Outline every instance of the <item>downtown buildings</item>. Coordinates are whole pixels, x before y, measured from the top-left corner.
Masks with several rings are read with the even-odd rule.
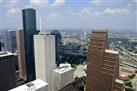
[[[123,81],[116,79],[119,78],[119,55],[117,51],[106,50],[108,45],[108,39],[107,30],[96,30],[98,31],[93,30],[91,38],[90,37],[90,42],[88,52],[88,56],[87,73],[87,81],[86,90],[89,91],[123,91]]]
[[[20,46],[19,50],[23,51],[19,53],[23,53],[19,55],[24,55],[23,58],[19,58],[24,60],[19,63],[24,65],[26,68],[26,72],[27,82],[29,82],[36,79],[40,79],[39,78],[49,83],[49,91],[57,91],[61,89],[72,82],[73,80],[73,70],[71,67],[67,66],[57,67],[58,63],[56,60],[56,56],[57,52],[56,47],[56,37],[53,35],[46,35],[42,34],[36,35],[37,33],[36,29],[35,10],[33,9],[24,9],[23,12],[23,28],[24,32],[23,33],[24,38],[22,37],[24,41],[24,48]],[[115,78],[118,78],[118,52],[106,50],[107,46],[107,33],[103,31],[99,31],[101,32],[93,32],[93,37],[91,38],[92,42],[92,46],[90,46],[89,53],[89,59],[91,63],[89,65],[88,63],[88,68],[87,75],[88,73],[87,80],[87,91],[105,91],[113,91],[114,88],[116,83],[121,83],[116,85],[119,85],[123,83]],[[23,67],[20,67],[21,70],[24,70]],[[35,52],[35,61],[34,58],[34,50]],[[22,39],[17,38],[20,40]],[[36,73],[36,78],[35,76]]]
[[[74,72],[72,67],[70,65],[64,64],[60,64],[58,67],[56,63],[56,40],[54,35],[46,34],[40,34],[38,35],[34,35],[34,41],[35,57],[35,63],[36,75],[36,79],[41,79],[46,82],[48,83],[48,91],[58,91],[60,90],[69,84],[73,81],[73,72]]]

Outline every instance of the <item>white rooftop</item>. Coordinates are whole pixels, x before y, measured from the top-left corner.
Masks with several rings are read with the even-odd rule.
[[[29,83],[26,84],[15,88],[11,90],[8,91],[35,91],[43,87],[48,86],[48,83],[45,82],[39,79],[31,82],[29,82],[34,85],[30,87],[33,87],[31,89],[33,88],[33,90],[30,90],[30,89],[31,88],[26,85],[29,84]],[[46,90],[45,89],[45,91],[46,91]]]
[[[0,51],[0,57],[2,57],[12,55],[12,53],[8,52],[4,52]]]
[[[122,84],[124,83],[122,80],[118,79],[116,79],[115,82]]]
[[[66,66],[71,67],[71,64],[67,63],[62,63],[58,66],[61,67]]]
[[[110,50],[106,49],[105,52],[109,53],[118,54],[118,51]]]
[[[54,71],[60,73],[61,74],[71,70],[73,70],[73,68],[68,64],[61,64],[60,67],[55,69]]]

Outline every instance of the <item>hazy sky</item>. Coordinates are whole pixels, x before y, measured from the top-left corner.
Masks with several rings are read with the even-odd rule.
[[[12,28],[16,29],[22,27],[22,9],[25,8],[29,8],[31,7],[36,9],[37,17],[37,27],[39,30],[39,20],[41,16],[42,22],[42,28],[49,29],[77,29],[96,28],[115,28],[120,29],[118,28],[136,29],[137,27],[137,1],[135,0],[0,0],[0,29],[3,28],[8,28],[12,29]]]

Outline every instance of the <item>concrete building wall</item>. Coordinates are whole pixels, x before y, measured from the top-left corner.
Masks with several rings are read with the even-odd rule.
[[[26,69],[25,56],[24,42],[24,34],[22,29],[18,29],[16,32],[17,44],[17,48],[18,58],[19,72],[19,77],[25,80],[26,80]]]
[[[36,77],[37,79],[41,79],[45,81],[49,84],[49,91],[54,91],[54,69],[56,68],[55,49],[55,39],[54,35],[44,35],[40,34],[42,35],[34,35],[34,41],[35,57],[35,63],[36,73]]]
[[[54,87],[54,91],[57,91],[61,89],[61,84],[62,86],[61,79],[61,74],[60,74],[56,72],[54,72],[54,80],[55,78],[54,82],[55,80]]]
[[[69,84],[74,80],[73,77],[74,69],[70,67],[66,67],[68,68],[58,68],[54,70],[54,75],[55,77],[54,82],[55,86],[54,84],[55,87],[55,90],[53,91],[57,91],[63,88]]]

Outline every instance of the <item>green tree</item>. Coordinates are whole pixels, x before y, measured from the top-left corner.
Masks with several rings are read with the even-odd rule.
[[[131,88],[125,88],[125,91],[135,91]]]
[[[125,81],[125,85],[129,87],[133,87],[132,84],[132,82],[131,81],[127,81],[126,83]]]
[[[136,75],[134,73],[133,75],[129,75],[129,79],[133,79]]]
[[[77,68],[77,64],[73,64],[71,65],[73,68]]]
[[[137,70],[135,72],[137,75]]]

